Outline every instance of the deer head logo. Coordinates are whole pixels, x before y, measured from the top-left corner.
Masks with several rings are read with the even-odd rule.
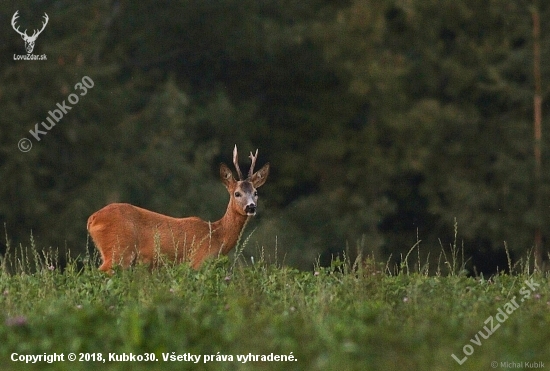
[[[44,29],[47,24],[49,19],[48,15],[44,12],[44,17],[45,21],[43,23],[42,27],[39,31],[35,29],[31,36],[27,35],[26,28],[24,32],[19,31],[19,25],[16,29],[16,20],[19,16],[17,10],[13,15],[11,23],[14,30],[21,35],[25,43],[25,47],[28,54],[31,54],[34,48],[36,39]]]

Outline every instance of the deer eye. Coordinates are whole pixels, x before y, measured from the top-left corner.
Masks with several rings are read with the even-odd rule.
[[[237,192],[234,193],[234,196],[237,197],[241,197],[241,193],[237,191]]]
[[[254,191],[254,196],[257,197],[258,196],[258,192],[256,191]]]

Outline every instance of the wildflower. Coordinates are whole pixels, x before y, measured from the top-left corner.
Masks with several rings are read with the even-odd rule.
[[[314,274],[314,276],[319,276],[320,272],[319,274],[319,271],[315,271]]]
[[[224,278],[225,282],[229,282],[231,279],[231,277],[229,276],[227,276]]]
[[[410,300],[409,299],[408,297],[404,297],[403,300],[404,303],[406,303]]]
[[[11,327],[27,325],[27,318],[24,316],[16,316],[12,317],[8,317],[5,322],[6,326]]]

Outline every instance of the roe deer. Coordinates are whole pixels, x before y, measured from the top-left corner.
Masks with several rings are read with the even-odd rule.
[[[220,220],[213,222],[201,220],[197,217],[175,218],[160,214],[125,203],[114,203],[106,206],[90,216],[87,223],[87,229],[100,253],[103,263],[99,269],[112,275],[113,264],[126,268],[138,261],[154,266],[162,263],[159,258],[177,262],[188,261],[196,270],[206,258],[229,254],[236,245],[249,218],[256,213],[258,196],[256,189],[264,184],[269,173],[269,163],[263,166],[258,172],[253,173],[258,151],[254,155],[250,153],[251,164],[247,178],[244,180],[238,164],[238,155],[236,144],[233,153],[233,160],[239,179],[235,180],[231,171],[224,163],[220,165],[220,178],[230,194],[230,198],[225,215]]]

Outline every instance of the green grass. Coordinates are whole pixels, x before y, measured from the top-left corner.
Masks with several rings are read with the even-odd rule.
[[[419,259],[416,269],[409,269],[409,256],[395,273],[385,265],[366,258],[363,263],[335,260],[331,268],[319,268],[309,273],[261,262],[244,264],[242,258],[235,263],[226,259],[210,262],[197,272],[185,265],[169,266],[150,272],[146,267],[138,266],[109,277],[98,271],[96,259],[88,257],[82,266],[70,260],[64,273],[55,268],[56,254],[42,255],[32,249],[29,254],[13,254],[10,264],[14,274],[7,274],[8,258],[0,275],[0,370],[385,370],[490,370],[492,361],[497,361],[499,370],[508,369],[499,362],[525,362],[530,361],[543,362],[550,368],[550,300],[548,275],[528,272],[526,268],[512,275],[501,273],[488,279],[466,277],[457,261],[456,249],[445,255],[441,265],[449,271],[430,275]],[[106,359],[110,353],[156,356],[157,362],[68,362],[68,353]],[[493,315],[495,327],[498,323],[496,315],[515,295],[518,308],[486,339],[476,334],[484,329],[486,319]],[[65,362],[28,364],[10,361],[13,353],[24,355],[63,353]],[[237,361],[237,355],[293,355],[295,361]],[[163,360],[163,354],[186,355],[202,355],[199,363]],[[540,285],[523,301],[521,291],[527,279]],[[464,359],[463,347],[469,344],[474,352],[460,365],[450,355]],[[233,356],[233,361],[215,361],[222,356]],[[204,355],[211,355],[212,361],[204,363]]]

